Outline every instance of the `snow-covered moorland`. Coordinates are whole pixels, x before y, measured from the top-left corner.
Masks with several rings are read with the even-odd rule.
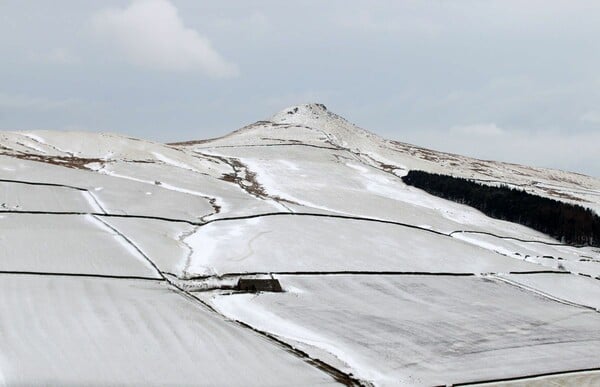
[[[65,384],[154,385],[432,385],[492,383],[515,385],[531,383],[600,384],[600,249],[568,246],[525,226],[490,218],[470,207],[444,200],[404,184],[400,178],[415,169],[467,178],[490,185],[505,184],[539,195],[600,211],[600,180],[574,173],[466,158],[385,139],[355,126],[319,104],[297,105],[217,139],[161,144],[114,134],[71,132],[0,132],[0,385]],[[235,289],[239,278],[278,280],[284,291],[249,293]]]

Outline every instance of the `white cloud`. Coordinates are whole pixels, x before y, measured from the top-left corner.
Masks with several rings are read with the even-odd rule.
[[[502,128],[498,127],[495,123],[485,123],[483,124],[477,124],[462,126],[456,126],[451,128],[449,132],[456,134],[468,135],[481,136],[498,136],[504,134],[505,132]]]
[[[583,114],[580,118],[581,121],[594,124],[600,124],[600,112],[596,111],[588,111],[587,113]]]
[[[92,19],[93,27],[98,34],[113,43],[127,58],[133,64],[154,69],[168,71],[200,71],[209,76],[216,77],[230,77],[238,75],[239,71],[236,65],[225,60],[212,46],[209,40],[192,29],[185,27],[175,7],[168,0],[137,0],[124,9],[108,9],[98,12]]]

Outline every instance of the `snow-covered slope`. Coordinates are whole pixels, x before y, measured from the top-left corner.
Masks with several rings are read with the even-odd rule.
[[[530,228],[488,217],[470,207],[446,201],[404,184],[400,178],[412,169],[451,174],[491,184],[509,184],[536,194],[600,210],[600,180],[574,173],[480,160],[439,152],[381,138],[354,125],[317,103],[292,107],[218,139],[162,144],[111,134],[72,132],[0,132],[0,277],[4,291],[0,303],[0,384],[119,384],[306,385],[335,383],[389,385],[425,385],[480,382],[551,374],[564,380],[600,382],[597,372],[581,373],[600,366],[596,348],[600,341],[600,249],[566,246]],[[231,290],[239,277],[277,277],[286,292],[250,295]],[[23,339],[30,343],[32,350],[23,350]]]

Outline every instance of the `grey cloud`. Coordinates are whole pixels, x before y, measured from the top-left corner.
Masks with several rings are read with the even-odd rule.
[[[44,51],[30,51],[28,54],[29,59],[33,62],[37,62],[45,64],[64,65],[68,65],[77,64],[81,62],[81,58],[70,50],[65,48],[55,48],[50,50]]]
[[[74,99],[52,99],[40,97],[33,97],[25,95],[14,95],[2,93],[0,91],[0,109],[5,110],[11,109],[20,110],[29,110],[38,111],[57,110],[66,109],[74,106],[80,102]]]
[[[596,1],[568,1],[464,0],[460,1],[330,0],[303,0],[292,4],[276,0],[201,2],[194,0],[147,0],[141,3],[124,0],[89,1],[55,0],[51,7],[28,1],[0,2],[0,75],[4,104],[0,113],[0,128],[63,128],[71,125],[138,136],[165,142],[221,135],[297,102],[321,102],[360,126],[398,140],[479,157],[569,169],[600,176],[600,153],[593,149],[600,127],[597,120],[600,103],[600,4]],[[132,29],[145,27],[135,16],[123,19],[134,4],[160,4],[167,12],[151,12],[151,19],[168,25],[164,34],[159,26],[149,32],[150,42],[138,39]],[[43,62],[61,48],[80,59],[75,63]],[[67,109],[42,109],[44,102],[79,100]],[[214,59],[208,62],[199,60],[198,46],[209,47]],[[99,25],[90,29],[90,20],[99,20]],[[160,35],[174,44],[160,42]]]
[[[422,131],[411,135],[410,140],[414,143],[428,146],[436,149],[488,160],[497,160],[534,166],[574,171],[597,176],[597,149],[600,142],[600,132],[586,132],[569,134],[560,132],[507,130],[499,128],[494,124],[464,127],[468,130],[449,130],[445,135],[437,131]],[[486,128],[492,129],[490,133],[486,133]]]

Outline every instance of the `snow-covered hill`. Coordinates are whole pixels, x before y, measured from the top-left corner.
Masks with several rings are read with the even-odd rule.
[[[0,343],[0,384],[119,384],[304,385],[323,384],[428,385],[469,383],[553,374],[554,380],[600,382],[594,370],[600,366],[600,249],[568,246],[524,226],[490,218],[471,208],[438,198],[404,184],[400,178],[412,169],[450,174],[492,184],[509,184],[539,195],[582,205],[600,213],[600,180],[579,174],[475,159],[431,150],[381,138],[352,124],[318,104],[291,107],[218,139],[162,144],[117,135],[76,132],[0,132]],[[286,292],[249,294],[230,289],[239,278],[277,278]]]

